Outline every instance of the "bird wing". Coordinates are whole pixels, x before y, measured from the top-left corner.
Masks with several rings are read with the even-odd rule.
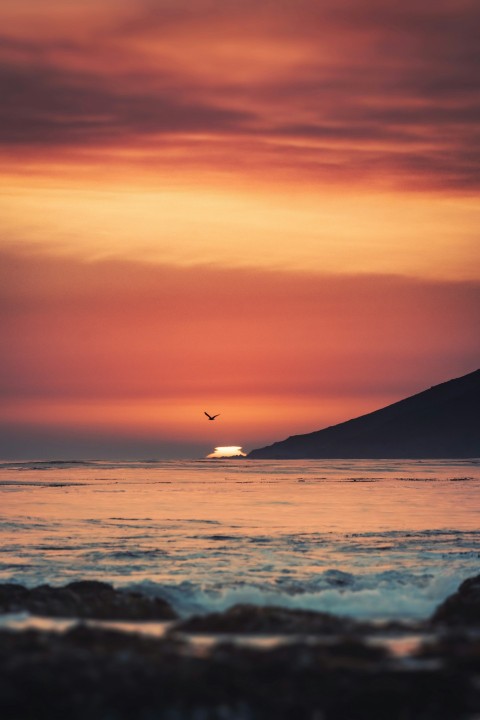
[[[213,419],[212,418],[205,410],[204,413],[209,419]]]
[[[212,419],[214,419],[220,415],[221,414],[217,414],[213,416]]]

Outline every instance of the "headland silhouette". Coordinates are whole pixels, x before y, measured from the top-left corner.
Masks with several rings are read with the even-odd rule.
[[[315,432],[293,436],[269,446],[252,450],[247,458],[254,459],[377,458],[467,458],[480,456],[480,369],[461,377],[448,381],[371,413]]]

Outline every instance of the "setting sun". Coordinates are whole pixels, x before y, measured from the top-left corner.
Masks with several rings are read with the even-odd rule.
[[[246,453],[242,452],[242,446],[226,446],[224,447],[216,447],[214,452],[208,455],[207,458],[211,459],[215,458],[215,459],[235,457],[246,457]]]

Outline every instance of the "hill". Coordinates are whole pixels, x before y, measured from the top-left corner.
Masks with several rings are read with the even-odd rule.
[[[311,433],[293,436],[269,446],[252,450],[247,457],[251,459],[348,458],[459,458],[480,457],[480,369],[467,375],[448,381],[371,413]]]

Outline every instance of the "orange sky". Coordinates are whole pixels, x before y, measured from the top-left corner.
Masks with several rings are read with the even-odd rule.
[[[54,0],[3,0],[0,9],[0,250],[3,353],[0,362],[0,454],[5,457],[119,456],[203,456],[219,445],[255,446],[346,419],[479,366],[478,153],[478,6],[469,0],[393,4],[371,0],[291,0],[255,2],[248,0],[84,0],[79,4]],[[214,424],[205,420],[203,410],[223,413]]]

